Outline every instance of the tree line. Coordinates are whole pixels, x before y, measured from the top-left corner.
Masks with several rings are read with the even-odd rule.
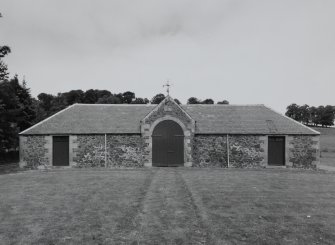
[[[332,126],[334,125],[335,113],[335,106],[328,105],[315,107],[316,106],[310,106],[306,104],[301,106],[294,103],[293,103],[288,106],[287,106],[285,115],[297,121],[309,126],[318,126],[325,127]]]

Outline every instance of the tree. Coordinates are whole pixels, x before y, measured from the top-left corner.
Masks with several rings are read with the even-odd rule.
[[[0,46],[0,58],[3,58],[4,57],[11,52],[11,49],[7,46]]]
[[[40,93],[37,97],[40,102],[40,105],[45,111],[49,112],[52,106],[52,101],[53,101],[55,97],[53,95],[44,93]]]
[[[310,119],[310,112],[309,107],[306,103],[305,105],[299,107],[299,111],[301,119],[301,122],[307,125],[308,125],[311,120]]]
[[[8,74],[9,76],[8,69],[8,68],[6,64],[1,60],[0,61],[0,82],[7,81],[8,79]]]
[[[121,104],[121,102],[120,98],[113,95],[109,95],[111,96],[105,96],[101,98],[100,97],[96,103],[97,104]]]
[[[16,122],[18,127],[20,131],[24,130],[33,125],[33,122],[36,116],[35,111],[33,105],[33,101],[32,97],[30,93],[30,89],[26,87],[26,83],[24,79],[21,85],[20,83],[17,75],[15,75],[14,78],[9,81],[14,91],[14,92],[18,99],[19,105],[21,109],[22,113],[22,118]]]
[[[122,95],[122,103],[130,104],[133,100],[134,98],[135,100],[135,93],[128,91],[126,93],[125,91]]]
[[[321,118],[321,122],[322,126],[330,126],[334,125],[334,121],[335,113],[333,106],[329,105],[327,105],[324,109]]]
[[[86,91],[85,92],[83,98],[83,103],[91,104],[95,104],[97,102],[98,98],[98,90],[90,89]]]
[[[316,111],[318,111],[316,107],[313,106],[309,108],[310,120],[311,123],[315,126],[319,125],[318,124],[317,115],[318,112]]]
[[[19,81],[17,76],[16,76],[9,81],[4,81],[0,82],[0,152],[4,152],[16,150],[18,147],[18,132],[24,130],[32,125],[36,116],[35,113],[33,100],[24,80],[22,84]]]
[[[322,127],[327,126],[325,127],[334,125],[335,113],[335,107],[330,105],[325,106],[321,106],[315,107],[314,106],[310,107],[306,104],[302,106],[296,105],[298,104],[293,103],[287,107],[287,110],[285,114],[290,117],[297,121],[301,122],[307,125],[311,123],[315,126],[321,125]]]
[[[214,101],[213,100],[209,98],[210,99],[206,99],[201,102],[201,104],[214,104]]]
[[[217,102],[217,104],[224,104],[228,105],[229,103],[229,101],[225,100]]]
[[[151,104],[158,104],[165,99],[165,95],[160,93],[160,94],[155,95],[151,100]]]
[[[62,94],[62,95],[64,98],[64,100],[67,105],[71,105],[75,103],[82,103],[84,100],[84,92],[81,90],[72,90],[70,91]]]
[[[195,97],[191,97],[187,100],[187,104],[200,104],[200,100]]]
[[[293,103],[287,107],[287,111],[286,111],[285,115],[295,120],[300,122],[302,118],[301,115],[300,108],[297,104]]]
[[[11,52],[10,48],[7,46],[0,46],[0,82],[7,81],[8,79],[8,75],[9,75],[8,71],[8,67],[7,66],[2,59],[4,57]],[[2,16],[0,12],[0,14],[0,19]]]
[[[19,131],[15,123],[21,113],[21,109],[19,106],[19,101],[11,85],[8,81],[2,81],[0,84],[0,155],[6,152],[10,149],[16,148],[18,144],[17,138],[16,136]]]
[[[146,98],[142,99],[144,98],[137,98],[130,103],[132,104],[148,104],[149,102],[150,101]]]
[[[105,96],[111,96],[112,94],[110,91],[106,90],[96,90],[97,92],[97,97],[100,98],[104,97]]]

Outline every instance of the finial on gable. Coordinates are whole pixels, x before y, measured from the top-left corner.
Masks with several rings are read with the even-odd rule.
[[[163,87],[166,87],[167,95],[168,97],[169,95],[170,90],[170,86],[171,86],[173,85],[169,83],[171,82],[168,80],[167,80],[166,84],[163,85]]]

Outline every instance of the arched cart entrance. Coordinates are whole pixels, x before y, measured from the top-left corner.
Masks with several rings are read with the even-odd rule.
[[[160,166],[158,167],[167,166],[184,166],[184,135],[183,130],[179,124],[171,120],[165,120],[156,125],[153,131],[152,136],[152,160],[153,166]]]

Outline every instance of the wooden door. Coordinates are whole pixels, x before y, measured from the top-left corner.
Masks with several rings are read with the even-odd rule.
[[[152,135],[152,141],[153,145],[152,150],[152,156],[153,166],[183,166],[184,160],[184,137],[182,128],[175,122],[171,120],[166,120],[159,123],[155,128]]]
[[[67,136],[53,136],[53,166],[69,166],[69,137]]]
[[[269,136],[268,139],[268,163],[269,165],[280,166],[284,166],[285,164],[285,137],[281,136]]]

